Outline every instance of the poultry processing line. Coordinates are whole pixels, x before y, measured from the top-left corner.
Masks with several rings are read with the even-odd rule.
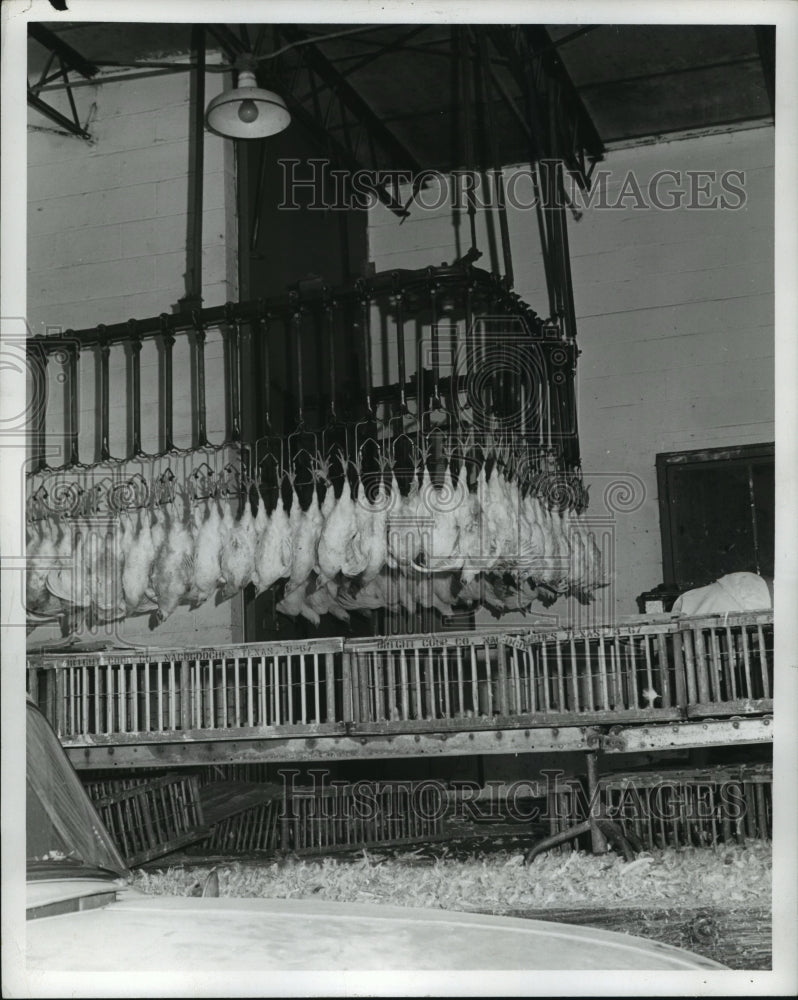
[[[282,297],[138,320],[29,340],[37,403],[32,409],[27,598],[30,625],[59,619],[64,631],[147,612],[165,621],[180,603],[197,608],[213,597],[222,600],[250,585],[258,592],[278,588],[278,612],[317,623],[327,613],[346,621],[350,612],[381,607],[434,607],[444,614],[485,604],[497,615],[572,591],[586,600],[604,582],[599,553],[583,518],[587,500],[579,466],[573,383],[577,348],[555,322],[544,323],[500,278],[467,264],[375,274],[336,291],[319,281],[301,282]],[[210,442],[206,382],[213,331],[224,356],[225,438],[221,445]],[[189,447],[178,446],[174,398],[174,356],[180,342],[190,354],[192,423]],[[82,460],[77,398],[82,370],[92,366],[98,387],[93,461]],[[112,455],[111,360],[121,349],[130,372],[122,407],[127,417],[124,455]],[[55,381],[65,384],[64,465],[51,467],[43,442],[52,407],[46,387]],[[142,418],[143,349],[160,351],[147,370],[158,373],[158,434],[154,451],[146,452]],[[379,324],[394,355],[375,388],[373,337]],[[246,365],[259,375],[254,421],[246,428],[242,368]],[[187,466],[202,459],[223,482],[201,490]],[[355,344],[354,382],[341,381],[342,357]],[[48,376],[51,360],[61,357],[64,378]],[[278,381],[284,391],[280,406],[272,396]]]
[[[278,612],[317,624],[326,613],[347,622],[351,612],[398,607],[433,607],[445,616],[487,605],[495,614],[528,610],[536,599],[548,604],[558,595],[572,593],[587,601],[605,582],[601,555],[582,512],[575,507],[583,495],[578,480],[567,483],[559,473],[530,472],[509,444],[498,438],[490,447],[451,433],[444,438],[441,460],[433,463],[430,446],[410,449],[412,464],[401,465],[392,449],[396,439],[371,439],[370,471],[364,472],[365,445],[350,459],[338,448],[328,456],[302,447],[255,478],[231,461],[217,474],[206,461],[179,483],[170,466],[150,483],[142,475],[120,482],[107,475],[86,492],[78,483],[61,481],[51,492],[40,486],[29,499],[27,605],[30,624],[53,619],[91,625],[147,612],[165,621],[181,603],[196,610],[212,598],[222,602],[252,584],[256,593],[279,587]]]

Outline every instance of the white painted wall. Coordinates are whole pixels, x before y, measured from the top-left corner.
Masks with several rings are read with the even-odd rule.
[[[33,333],[56,333],[172,312],[185,291],[190,161],[190,73],[103,83],[74,90],[81,121],[88,121],[91,143],[62,133],[35,111],[29,111],[28,154],[28,322]],[[233,144],[206,131],[204,153],[203,254],[203,306],[214,306],[237,298],[237,225]],[[238,600],[192,612],[179,608],[168,622],[150,632],[146,617],[124,622],[121,638],[158,644],[214,643],[241,639]],[[110,358],[110,451],[120,457],[129,451],[130,415],[124,390],[131,366],[122,349],[114,346]],[[207,428],[210,441],[220,444],[226,434],[221,331],[209,329],[206,347]],[[83,351],[79,389],[79,445],[82,462],[91,462],[96,453],[98,411],[96,359]],[[188,344],[180,337],[174,347],[174,443],[184,447],[191,444],[192,402]],[[154,341],[145,342],[141,355],[143,450],[154,451],[158,447],[157,358]],[[54,362],[49,368],[47,429],[53,466],[63,463],[65,369]],[[205,74],[208,101],[226,84],[222,73]],[[178,475],[193,464],[190,460],[172,465]],[[147,463],[138,463],[129,470],[148,472]],[[38,629],[31,639],[44,638],[44,629]],[[60,98],[47,95],[57,106]]]
[[[581,449],[585,479],[591,488],[590,515],[604,521],[610,513],[603,499],[614,482],[642,483],[638,509],[615,513],[613,521],[616,575],[614,592],[592,609],[596,619],[636,613],[635,596],[662,581],[655,457],[658,452],[774,441],[774,356],[773,271],[774,159],[772,126],[614,150],[599,167],[610,171],[607,202],[613,205],[630,170],[644,191],[657,170],[688,171],[743,171],[746,202],[739,210],[634,208],[634,197],[617,209],[587,208],[579,221],[568,220],[579,343],[578,400]],[[378,271],[450,262],[469,247],[468,220],[445,205],[435,210],[415,209],[403,226],[380,205],[370,212],[370,255]],[[515,208],[508,211],[517,292],[541,315],[548,312],[534,211]],[[489,268],[489,218],[483,211],[478,218],[480,265]],[[377,379],[395,380],[395,371],[383,372],[375,349]],[[529,187],[519,175],[516,189],[519,199],[528,200]],[[504,170],[505,181],[523,171],[523,167]],[[422,195],[428,205],[436,203],[436,191]]]

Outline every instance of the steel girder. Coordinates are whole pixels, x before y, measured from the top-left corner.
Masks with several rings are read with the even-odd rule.
[[[91,137],[80,121],[69,81],[69,74],[72,70],[88,80],[98,73],[98,68],[55,34],[36,22],[28,25],[28,36],[51,53],[37,82],[33,84],[28,83],[27,104],[71,134],[87,139]],[[71,118],[50,105],[39,96],[41,89],[47,84],[59,77],[63,80],[70,106]],[[53,70],[53,63],[57,63],[58,68]]]

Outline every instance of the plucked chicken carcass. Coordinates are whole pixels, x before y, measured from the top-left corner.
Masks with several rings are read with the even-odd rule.
[[[146,595],[150,582],[150,577],[156,554],[156,537],[151,525],[151,515],[149,509],[141,508],[138,513],[138,530],[133,525],[132,518],[126,514],[122,517],[122,538],[121,549],[123,565],[122,572],[122,588],[126,606],[129,613],[144,610],[153,610],[156,606]]]
[[[28,535],[26,547],[27,566],[26,579],[26,606],[29,611],[42,614],[49,603],[52,596],[47,588],[47,577],[56,556],[58,537],[56,524],[49,518],[42,518],[34,526],[28,525]]]
[[[157,614],[160,621],[165,621],[174,611],[190,590],[194,573],[194,540],[186,518],[185,503],[181,504],[182,510],[177,509],[178,504],[177,499],[171,509],[161,513],[164,537],[154,561],[151,581],[158,609]]]
[[[85,548],[86,526],[76,519],[72,523],[67,522],[57,548],[57,565],[47,574],[47,587],[51,594],[65,605],[74,608],[90,608],[91,602]]]
[[[323,525],[318,544],[317,557],[317,566],[320,579],[324,582],[335,579],[339,572],[347,576],[355,576],[364,571],[368,563],[368,553],[364,554],[360,546],[357,520],[348,477],[344,476],[341,493],[332,506],[331,512]]]
[[[229,502],[223,520],[223,536],[220,561],[221,578],[224,582],[221,594],[221,599],[227,599],[245,587],[252,579],[255,559],[256,541],[255,521],[253,517],[249,496],[245,495],[242,515],[230,524],[227,518],[228,511],[232,511]]]
[[[222,519],[217,499],[211,499],[203,504],[197,504],[193,513],[193,531],[194,543],[193,576],[187,599],[194,607],[200,606],[213,596],[222,579],[221,558],[223,540]]]
[[[365,540],[368,559],[362,574],[362,584],[365,586],[376,579],[388,559],[388,541],[387,528],[390,512],[397,500],[398,492],[387,492],[384,479],[381,475],[377,492],[373,502],[369,504],[367,498],[361,494],[358,503],[364,507],[366,526],[360,530]]]
[[[262,593],[279,580],[289,575],[291,569],[293,545],[289,520],[278,491],[277,504],[266,520],[265,527],[256,539],[253,579],[258,593]]]

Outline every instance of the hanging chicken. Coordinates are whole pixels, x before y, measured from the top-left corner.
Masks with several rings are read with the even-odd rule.
[[[176,499],[169,509],[162,513],[163,542],[160,546],[153,563],[151,582],[158,608],[157,615],[161,622],[165,621],[174,611],[190,590],[194,573],[194,541],[186,516],[186,504],[183,497],[180,501]]]

